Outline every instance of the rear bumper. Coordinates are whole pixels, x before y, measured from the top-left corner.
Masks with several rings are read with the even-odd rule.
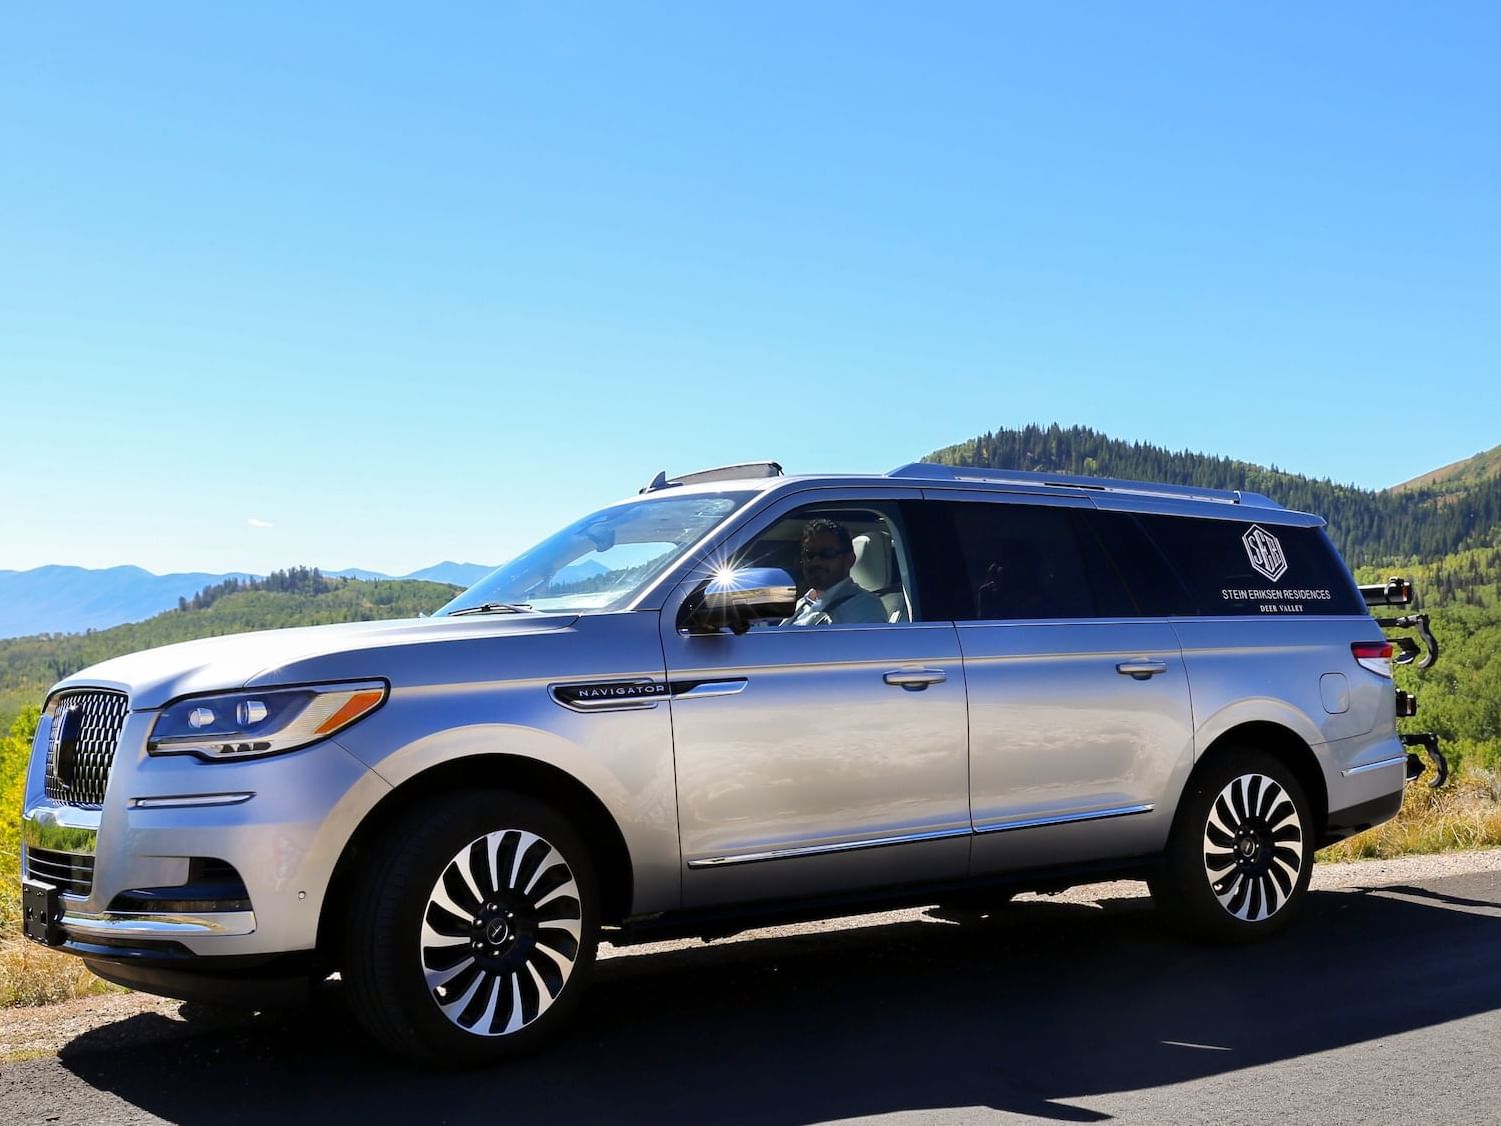
[[[1403,798],[1403,789],[1398,790],[1339,810],[1330,810],[1325,831],[1319,842],[1320,847],[1342,840],[1394,818],[1400,810]]]

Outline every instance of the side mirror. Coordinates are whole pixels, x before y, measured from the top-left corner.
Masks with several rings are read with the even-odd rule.
[[[747,567],[716,575],[685,603],[681,627],[693,633],[715,633],[727,627],[736,633],[744,633],[753,621],[786,618],[792,614],[796,606],[797,594],[795,581],[787,572],[777,568]]]

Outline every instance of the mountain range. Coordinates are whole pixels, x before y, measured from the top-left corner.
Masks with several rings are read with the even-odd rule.
[[[158,575],[132,565],[90,570],[77,566],[49,565],[23,571],[0,571],[0,637],[16,637],[42,633],[79,633],[139,621],[177,606],[180,598],[190,598],[199,591],[232,578],[248,579],[261,577],[243,573],[177,573]],[[446,561],[400,577],[356,568],[327,573],[331,576],[368,580],[402,579],[431,581],[467,587],[493,568],[487,565]]]
[[[1118,440],[1084,427],[1050,425],[994,430],[930,453],[925,460],[954,465],[1080,474],[1262,492],[1288,507],[1317,513],[1328,519],[1330,534],[1351,566],[1401,560],[1428,560],[1473,548],[1501,546],[1501,446],[1449,464],[1385,490],[1368,490],[1236,460]],[[45,633],[79,633],[142,620],[177,606],[179,600],[227,579],[254,577],[243,574],[178,573],[160,576],[130,565],[99,570],[53,565],[25,571],[0,571],[0,638]],[[446,561],[400,577],[354,567],[325,575],[371,581],[397,578],[470,586],[492,568],[487,565]],[[581,579],[604,569],[588,559],[560,574],[565,579]]]

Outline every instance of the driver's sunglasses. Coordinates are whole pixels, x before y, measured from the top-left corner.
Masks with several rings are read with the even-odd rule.
[[[827,547],[815,551],[803,550],[800,554],[800,559],[805,562],[816,560],[831,561],[849,553],[849,549],[834,547]]]

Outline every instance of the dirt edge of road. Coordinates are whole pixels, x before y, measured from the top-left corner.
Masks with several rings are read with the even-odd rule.
[[[0,1063],[48,1057],[86,1037],[88,1051],[105,1051],[201,1035],[244,1024],[250,1013],[214,1009],[141,993],[124,992],[88,997],[46,1006],[0,1010]],[[1404,857],[1396,859],[1321,864],[1315,868],[1311,887],[1316,891],[1360,889],[1501,870],[1501,849]],[[927,918],[924,909],[918,908],[744,932],[723,942],[748,942],[763,938],[870,927]],[[1054,896],[1021,895],[1017,903],[1040,899],[1078,904],[1146,897],[1145,885],[1133,880],[1077,886]],[[696,939],[621,948],[601,946],[601,958],[637,957],[699,945]]]

